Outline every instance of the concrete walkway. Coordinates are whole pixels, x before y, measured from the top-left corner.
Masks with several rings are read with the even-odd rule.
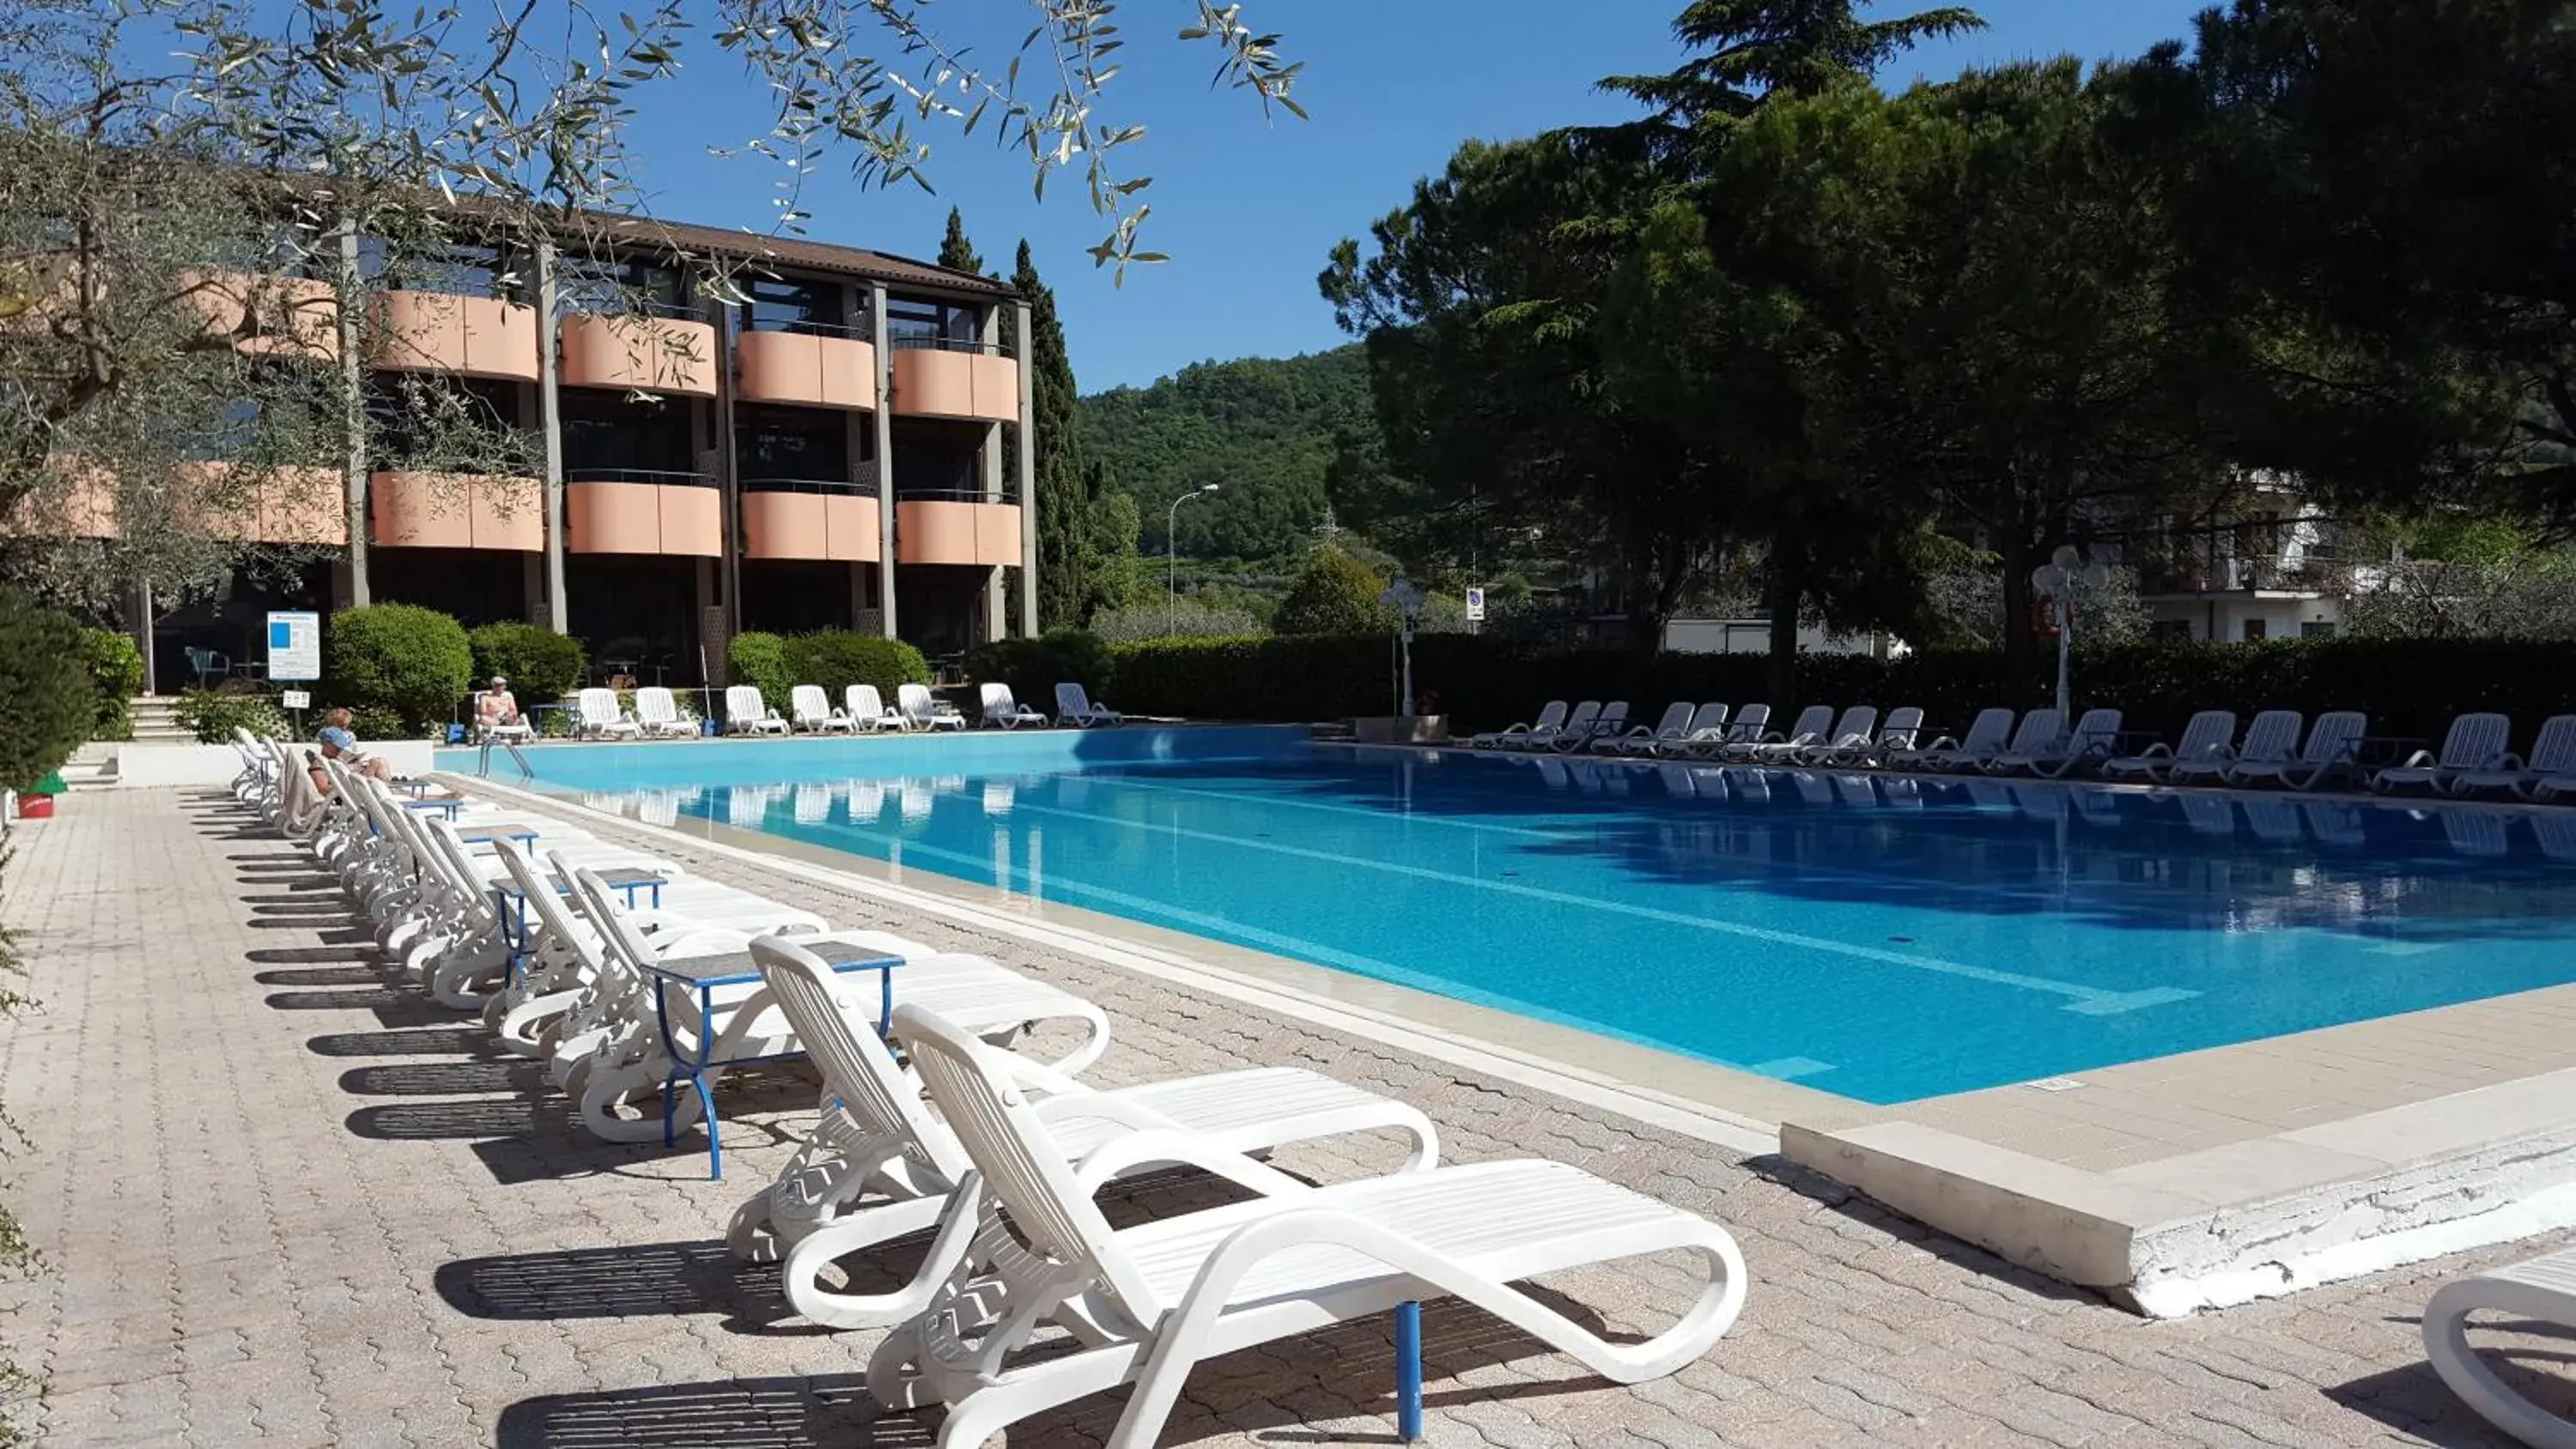
[[[727,1182],[706,1182],[702,1148],[608,1147],[584,1135],[536,1072],[387,974],[326,880],[219,794],[136,790],[71,797],[58,820],[22,831],[0,892],[0,923],[18,933],[43,1010],[0,1028],[0,1098],[35,1139],[10,1165],[6,1194],[51,1262],[49,1276],[10,1291],[9,1352],[52,1379],[41,1425],[49,1445],[926,1446],[937,1419],[877,1421],[858,1378],[875,1335],[824,1334],[791,1315],[771,1269],[735,1271],[718,1241],[727,1212],[784,1158],[813,1090],[792,1072],[726,1098]],[[1538,1153],[1571,1161],[1727,1223],[1756,1274],[1745,1318],[1708,1358],[1666,1382],[1615,1389],[1471,1314],[1435,1306],[1427,1315],[1433,1445],[2249,1445],[2498,1443],[2422,1365],[2414,1315],[2445,1276],[2544,1245],[2456,1258],[2187,1322],[2149,1324],[1891,1218],[1817,1180],[1287,1021],[920,920],[894,927],[1051,977],[1108,1007],[1118,1036],[1094,1078],[1107,1083],[1256,1063],[1307,1064],[1412,1100],[1436,1117],[1455,1161]],[[1166,1444],[1295,1445],[1390,1442],[1386,1329],[1364,1325],[1203,1366]],[[1628,1330],[1661,1326],[1694,1285],[1651,1265],[1548,1280],[1579,1312]],[[870,910],[790,877],[701,855],[690,867],[858,924]],[[1283,1152],[1288,1170],[1330,1178],[1394,1166],[1392,1141]],[[1013,1435],[1015,1446],[1091,1445],[1115,1422],[1107,1397]],[[2569,1341],[2498,1337],[2565,1402]]]

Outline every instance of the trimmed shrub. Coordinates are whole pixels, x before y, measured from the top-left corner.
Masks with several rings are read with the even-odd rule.
[[[1036,639],[1019,638],[988,642],[968,651],[964,668],[974,681],[1005,683],[1022,705],[1052,715],[1055,685],[1068,681],[1079,682],[1096,699],[1112,690],[1112,661],[1109,649],[1095,636],[1083,631],[1058,628]]]
[[[324,702],[362,710],[382,710],[398,726],[389,737],[415,736],[436,731],[455,718],[474,671],[474,655],[464,629],[451,616],[421,607],[396,604],[347,609],[331,616],[324,640]]]
[[[184,689],[173,713],[182,726],[190,730],[201,744],[233,744],[235,730],[242,727],[260,735],[286,737],[289,723],[271,699],[264,695],[204,688]]]
[[[351,730],[361,741],[405,738],[408,733],[401,716],[392,710],[377,706],[351,707]]]
[[[926,658],[915,645],[874,635],[842,630],[825,630],[794,636],[784,641],[788,684],[820,684],[836,709],[850,684],[873,684],[890,705],[900,684],[929,684],[932,677]],[[787,706],[787,694],[784,687],[772,702],[783,711]]]
[[[523,705],[560,700],[577,686],[587,661],[579,640],[537,625],[520,622],[495,622],[470,630],[467,636],[472,654],[472,679],[478,683],[497,673],[510,679],[513,694]]]
[[[82,632],[84,662],[96,694],[96,710],[90,738],[97,740],[129,740],[132,734],[131,700],[144,684],[145,666],[141,653],[131,637],[112,630],[85,628]]]
[[[1328,546],[1315,549],[1301,569],[1273,619],[1273,628],[1281,635],[1355,635],[1393,630],[1396,621],[1391,611],[1377,601],[1386,584],[1373,571],[1342,549]]]
[[[0,785],[21,789],[57,769],[91,736],[98,713],[81,626],[66,614],[36,606],[16,593],[0,590]]]
[[[797,681],[789,664],[786,638],[773,633],[751,631],[733,635],[728,648],[729,679],[732,684],[749,684],[758,687],[767,705],[783,714],[787,710],[792,687]]]

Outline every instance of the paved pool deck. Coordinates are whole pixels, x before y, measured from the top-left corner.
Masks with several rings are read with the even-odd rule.
[[[874,1334],[824,1334],[791,1315],[769,1270],[735,1271],[717,1241],[725,1214],[787,1156],[813,1089],[793,1073],[725,1098],[728,1180],[707,1182],[702,1147],[613,1147],[586,1137],[521,1063],[387,972],[324,879],[220,793],[134,790],[67,797],[60,818],[21,831],[0,889],[0,924],[17,933],[42,1010],[0,1027],[0,1097],[33,1139],[8,1165],[5,1192],[50,1262],[45,1276],[7,1289],[9,1350],[52,1380],[39,1422],[47,1444],[914,1446],[933,1442],[936,1420],[878,1419],[858,1380]],[[2440,1280],[2567,1240],[2465,1253],[2187,1320],[2151,1322],[1911,1223],[1806,1170],[1495,1076],[932,914],[889,911],[881,897],[662,835],[651,839],[693,869],[827,914],[986,954],[1091,996],[1113,1015],[1115,1044],[1092,1076],[1105,1084],[1251,1064],[1305,1064],[1414,1101],[1435,1117],[1455,1161],[1544,1153],[1723,1221],[1740,1240],[1755,1277],[1744,1319],[1706,1358],[1666,1381],[1618,1389],[1462,1310],[1427,1314],[1432,1445],[2501,1445],[2422,1364],[2415,1314]],[[1387,1334],[1374,1323],[1244,1353],[1201,1369],[1164,1443],[1232,1446],[1390,1443]],[[1625,1330],[1657,1327],[1688,1298],[1689,1281],[1655,1263],[1548,1280],[1577,1312]],[[2566,1335],[2492,1334],[2507,1373],[2556,1406],[2576,1406]],[[1281,1166],[1323,1178],[1392,1167],[1397,1145],[1366,1140],[1283,1152]],[[1092,1445],[1115,1419],[1109,1398],[1023,1426],[1013,1446]]]

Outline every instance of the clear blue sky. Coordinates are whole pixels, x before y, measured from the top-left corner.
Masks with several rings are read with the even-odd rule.
[[[1667,28],[1681,0],[1482,0],[1465,7],[1406,0],[1249,0],[1247,19],[1284,32],[1283,50],[1308,65],[1296,92],[1313,119],[1265,122],[1248,96],[1206,88],[1215,52],[1166,38],[1189,16],[1180,0],[1132,0],[1122,8],[1128,70],[1112,82],[1107,110],[1150,129],[1129,167],[1154,176],[1147,245],[1173,260],[1130,270],[1122,290],[1083,253],[1108,229],[1090,210],[1077,176],[1060,176],[1042,204],[1033,199],[1025,160],[950,130],[932,135],[935,194],[859,188],[838,166],[810,180],[802,200],[813,237],[933,256],[948,207],[958,205],[989,269],[1006,271],[1023,235],[1059,298],[1084,389],[1147,382],[1196,360],[1309,352],[1343,342],[1312,283],[1332,244],[1403,201],[1415,177],[1438,170],[1462,139],[1522,136],[1553,125],[1626,118],[1634,109],[1590,88],[1603,75],[1668,69],[1680,55]],[[655,211],[676,221],[765,225],[779,172],[756,158],[711,159],[706,150],[759,134],[758,92],[720,59],[703,58],[639,119],[634,134]],[[2183,35],[2206,0],[1971,0],[1991,24],[1985,33],[1916,53],[1885,79],[1944,78],[1967,66],[2070,52],[2089,60],[2136,54],[2157,40]],[[989,43],[1004,58],[1026,29],[1021,6],[979,0],[986,17],[1008,23]],[[974,24],[973,6],[938,6],[932,16],[946,24]],[[1882,14],[1923,8],[1887,2]]]

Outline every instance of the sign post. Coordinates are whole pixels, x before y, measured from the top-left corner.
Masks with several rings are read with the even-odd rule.
[[[272,611],[267,614],[268,678],[274,684],[302,683],[317,680],[321,673],[320,639],[321,615],[312,611]],[[309,703],[309,693],[302,690],[285,691],[280,705],[296,715],[296,735],[302,736],[301,712]]]

